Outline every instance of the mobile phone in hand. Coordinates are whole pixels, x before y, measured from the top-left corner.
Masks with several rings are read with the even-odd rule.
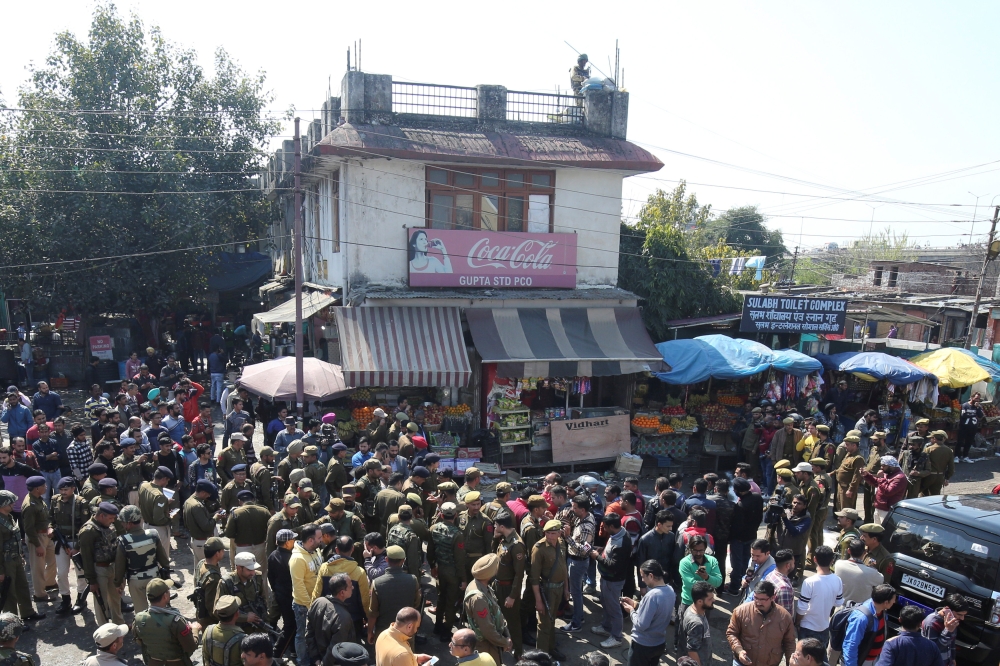
[[[430,661],[426,663],[426,666],[436,666],[436,665],[439,661],[439,657],[435,656],[433,656]]]

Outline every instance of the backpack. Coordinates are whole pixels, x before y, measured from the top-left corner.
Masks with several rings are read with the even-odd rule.
[[[833,650],[842,651],[845,637],[850,616],[856,610],[861,611],[866,618],[869,626],[875,617],[866,604],[860,604],[855,606],[842,608],[832,615],[829,627],[830,631],[830,645]],[[865,634],[861,643],[861,647],[864,648],[865,644],[869,644],[874,632],[866,629]]]

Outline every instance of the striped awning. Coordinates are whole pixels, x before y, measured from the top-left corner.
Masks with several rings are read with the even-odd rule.
[[[467,385],[472,375],[463,335],[459,309],[452,307],[343,307],[335,309],[339,330],[342,368],[347,385],[359,387],[454,387]]]
[[[662,356],[657,351],[647,333],[638,308],[554,308],[466,309],[466,316],[476,348],[484,362],[498,363],[498,377],[545,377],[610,376],[662,369]]]

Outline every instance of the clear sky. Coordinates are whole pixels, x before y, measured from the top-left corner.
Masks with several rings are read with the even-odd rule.
[[[756,203],[769,217],[770,227],[783,229],[788,247],[815,248],[830,240],[842,244],[873,228],[905,232],[922,245],[947,246],[985,238],[994,196],[1000,203],[1000,133],[997,128],[1000,71],[993,28],[1000,23],[1000,4],[987,2],[691,2],[424,2],[341,3],[306,0],[292,3],[120,0],[120,13],[136,12],[147,25],[159,25],[168,39],[197,51],[208,68],[215,48],[224,47],[247,71],[265,70],[277,111],[295,106],[306,121],[314,117],[331,79],[335,96],[345,69],[347,46],[362,40],[361,69],[411,81],[462,85],[501,84],[513,89],[547,91],[568,87],[568,70],[576,58],[564,40],[583,51],[604,71],[619,39],[625,86],[630,93],[629,138],[657,154],[665,165],[660,172],[627,180],[623,213],[634,216],[648,192],[686,179],[700,200],[718,210]],[[9,104],[16,101],[16,88],[27,78],[29,62],[42,62],[60,29],[85,35],[94,2],[38,0],[4,5],[5,33],[0,43],[0,93]]]

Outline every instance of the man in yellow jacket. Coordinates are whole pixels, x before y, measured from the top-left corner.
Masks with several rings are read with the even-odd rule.
[[[289,568],[292,584],[292,606],[296,622],[295,649],[298,666],[311,666],[306,641],[306,627],[308,610],[312,599],[322,559],[317,551],[320,541],[320,531],[316,525],[310,524],[300,529],[300,541],[296,543],[289,561]]]
[[[363,567],[359,566],[353,556],[355,542],[353,537],[344,535],[334,541],[334,555],[320,566],[312,596],[313,600],[330,593],[324,588],[332,577],[340,572],[349,576],[354,590],[346,602],[354,623],[357,636],[365,636],[364,627],[366,620],[371,617],[371,597],[368,577]]]

